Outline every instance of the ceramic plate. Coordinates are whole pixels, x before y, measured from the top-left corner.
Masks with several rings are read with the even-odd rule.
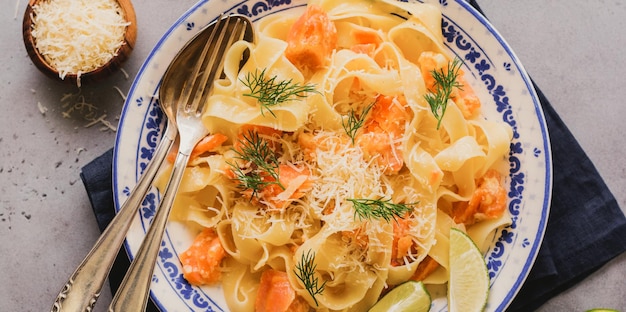
[[[505,41],[483,17],[464,1],[431,0],[444,12],[442,26],[445,43],[450,50],[466,63],[465,71],[474,78],[470,83],[483,99],[483,110],[487,118],[506,122],[511,125],[514,133],[510,156],[510,174],[507,180],[509,203],[508,209],[513,218],[513,224],[500,230],[494,235],[491,246],[485,255],[491,281],[491,288],[487,311],[502,311],[508,306],[522,285],[531,268],[541,243],[548,216],[552,182],[549,138],[541,107],[531,83],[521,64]],[[122,112],[116,140],[114,160],[114,196],[117,208],[124,201],[148,162],[160,138],[165,122],[157,100],[160,80],[170,62],[180,48],[200,29],[216,18],[221,12],[246,14],[254,21],[287,10],[304,10],[305,1],[295,0],[274,1],[201,1],[191,8],[166,32],[145,61],[130,90]],[[165,234],[152,281],[152,298],[162,311],[228,311],[221,287],[192,287],[183,278],[178,256],[186,242],[192,239],[182,225],[171,223]],[[158,206],[159,195],[154,189],[142,204],[140,215],[132,225],[125,244],[131,257],[135,255]],[[445,294],[437,294],[430,311],[447,311]]]

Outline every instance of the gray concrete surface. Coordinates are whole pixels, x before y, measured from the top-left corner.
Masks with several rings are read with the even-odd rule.
[[[99,234],[87,197],[79,177],[80,168],[114,145],[115,133],[107,129],[102,122],[89,126],[89,113],[115,125],[124,101],[116,88],[126,93],[143,60],[166,29],[196,1],[192,0],[135,0],[139,31],[135,51],[124,67],[129,77],[120,72],[99,84],[82,88],[55,82],[40,74],[27,57],[21,38],[22,17],[27,0],[4,1],[4,9],[0,11],[0,227],[0,311],[44,311],[49,309],[61,286],[94,243]],[[623,75],[626,62],[623,49],[626,45],[626,6],[622,1],[586,0],[567,1],[563,0],[479,0],[481,5],[492,22],[516,52],[530,74],[541,87],[596,165],[623,209],[626,205],[626,140],[623,136],[626,92]],[[544,305],[540,311],[579,311],[602,306],[626,310],[626,255],[622,255],[585,280]],[[96,310],[103,311],[111,295],[106,289]],[[81,99],[94,106],[90,113],[87,105],[77,106]],[[66,94],[71,98],[62,101]]]

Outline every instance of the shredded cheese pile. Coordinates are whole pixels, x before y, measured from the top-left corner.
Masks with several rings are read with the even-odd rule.
[[[371,198],[388,197],[392,194],[387,194],[385,187],[382,183],[384,169],[376,165],[375,161],[366,161],[361,149],[355,146],[348,140],[337,139],[337,133],[321,131],[315,135],[316,139],[328,145],[328,150],[316,149],[316,158],[319,182],[315,184],[311,193],[313,197],[312,207],[319,215],[323,215],[322,211],[328,207],[328,203],[332,203],[331,208],[336,212],[325,221],[332,227],[337,222],[337,228],[344,228],[346,222],[351,224],[354,220],[354,212],[351,205],[341,205],[345,198]]]
[[[33,6],[33,18],[32,34],[36,43],[36,47],[48,63],[58,71],[60,78],[64,79],[67,74],[76,74],[80,80],[81,73],[89,72],[105,64],[113,58],[124,43],[123,40],[126,27],[130,24],[126,20],[119,4],[113,0],[50,0],[41,2]]]

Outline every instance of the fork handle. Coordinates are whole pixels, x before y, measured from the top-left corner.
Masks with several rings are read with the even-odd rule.
[[[160,203],[154,218],[144,239],[124,278],[119,287],[109,307],[109,312],[140,311],[144,311],[147,303],[153,273],[165,228],[172,206],[186,166],[189,159],[190,150],[179,150],[168,182],[165,187],[163,197]],[[183,149],[187,146],[181,142],[178,148]]]
[[[104,231],[91,250],[71,276],[58,295],[52,307],[51,312],[77,312],[92,311],[101,291],[102,286],[106,279],[139,206],[150,188],[154,179],[177,135],[177,130],[174,124],[168,122],[165,133],[153,155],[153,159],[149,162],[144,172],[128,198],[123,204],[118,213]]]

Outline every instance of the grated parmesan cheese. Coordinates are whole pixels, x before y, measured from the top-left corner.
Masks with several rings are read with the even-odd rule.
[[[96,105],[87,101],[84,95],[83,96],[80,92],[75,94],[69,93],[64,94],[61,99],[61,107],[64,109],[61,113],[64,118],[72,118],[73,113],[81,115],[84,120],[89,122],[83,126],[87,128],[100,124],[101,126],[100,130],[104,132],[109,131],[117,132],[117,128],[111,122],[107,120],[107,116],[106,112],[101,113]]]
[[[93,70],[105,64],[113,58],[124,43],[123,39],[126,27],[131,23],[126,21],[120,6],[115,0],[50,0],[40,2],[33,6],[33,18],[32,35],[35,39],[36,47],[50,65],[58,71],[60,78],[64,79],[67,74],[77,74],[80,85],[80,75]]]
[[[316,175],[320,182],[315,184],[311,192],[311,206],[321,217],[323,214],[323,210],[327,208],[329,203],[333,204],[333,213],[322,217],[328,226],[341,229],[354,222],[354,211],[351,205],[345,204],[345,198],[367,198],[392,197],[384,180],[384,169],[376,165],[375,159],[366,160],[360,147],[352,145],[350,141],[332,140],[336,133],[320,131],[316,136],[316,141],[320,142],[325,141],[329,148],[316,150],[316,159],[318,171]]]
[[[17,19],[18,17],[18,13],[20,6],[20,1],[18,0],[16,2],[14,13],[14,19]]]
[[[37,102],[37,105],[39,110],[42,115],[45,115],[48,110],[48,108],[44,106],[41,102]]]
[[[123,69],[125,68],[120,68],[120,70],[123,74],[125,78],[125,79],[129,79],[130,77],[130,75]]]
[[[124,101],[125,101],[127,97],[126,96],[121,90],[119,87],[115,86],[112,87],[118,92],[118,93]]]

